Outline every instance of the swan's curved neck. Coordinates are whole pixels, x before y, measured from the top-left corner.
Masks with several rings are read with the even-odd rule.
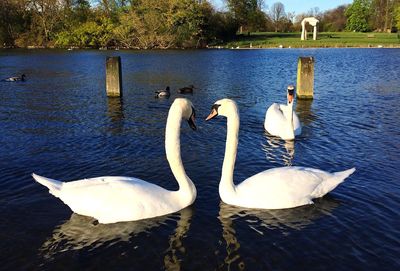
[[[186,174],[182,161],[181,157],[180,144],[180,129],[182,118],[182,108],[178,105],[173,104],[171,108],[167,119],[165,139],[165,146],[167,159],[173,174],[177,181],[179,185],[179,198],[182,199],[182,204],[189,205],[193,202],[196,196],[196,189],[192,181]]]
[[[240,122],[239,114],[237,108],[233,106],[227,115],[227,133],[226,144],[221,180],[219,186],[219,190],[222,200],[227,203],[226,197],[235,193],[235,186],[233,182],[233,176],[236,157],[237,153],[238,137]]]
[[[287,103],[289,118],[290,124],[291,129],[294,131],[293,115],[293,110],[294,98],[291,103],[290,101],[289,103],[289,99]]]

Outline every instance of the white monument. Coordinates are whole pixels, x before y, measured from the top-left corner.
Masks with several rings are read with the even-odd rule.
[[[313,25],[313,40],[316,40],[317,36],[317,23],[319,23],[319,20],[314,17],[306,17],[308,18],[304,18],[301,23],[302,27],[301,41],[302,40],[307,40],[307,36],[306,23],[309,23],[312,27]]]

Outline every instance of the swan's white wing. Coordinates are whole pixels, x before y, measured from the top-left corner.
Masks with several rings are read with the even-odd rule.
[[[293,110],[293,122],[294,132],[295,136],[297,136],[301,134],[302,130],[301,122],[300,121],[296,113]]]
[[[126,221],[142,219],[166,214],[174,211],[174,201],[172,197],[173,192],[167,190],[161,187],[136,178],[126,177],[100,177],[64,183],[57,196],[76,213],[96,218],[102,223],[110,223],[120,221]]]
[[[275,103],[273,103],[268,109],[266,113],[265,124],[267,124],[267,119],[269,123],[270,121],[269,125],[274,125],[274,122],[280,122],[278,123],[286,122],[287,120],[279,104]]]
[[[293,117],[293,123],[294,135],[296,135],[296,136],[301,134],[301,124],[299,119],[298,116],[294,110],[290,110],[289,106],[281,104],[279,106],[285,117],[285,121],[289,122],[290,120],[290,111],[292,111]]]
[[[271,135],[278,136],[284,139],[293,139],[294,136],[290,122],[286,117],[285,113],[286,107],[285,105],[281,105],[274,103],[267,110],[265,118],[264,127]]]
[[[236,187],[237,197],[241,206],[252,208],[278,209],[289,208],[312,203],[312,193],[322,182],[332,176],[330,173],[316,169],[300,167],[283,167],[267,170],[259,173],[245,180]]]
[[[291,109],[286,105],[274,103],[267,110],[265,118],[264,127],[271,135],[278,136],[284,139],[293,139],[295,135],[301,135],[301,124],[297,115],[293,110],[293,126],[294,132],[292,128],[290,121],[290,115]]]

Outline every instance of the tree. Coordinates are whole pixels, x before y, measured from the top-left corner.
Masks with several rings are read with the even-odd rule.
[[[369,20],[371,13],[371,0],[354,0],[353,4],[352,4],[346,9],[345,14],[348,18],[346,27],[348,30],[360,32],[366,32],[370,30]]]
[[[242,33],[244,28],[249,31],[260,29],[260,25],[264,24],[266,20],[266,16],[261,10],[264,4],[264,0],[226,0],[228,8],[232,13],[234,18],[240,26],[240,32]]]
[[[326,32],[324,31],[333,32],[342,31],[345,29],[346,25],[347,19],[345,15],[345,11],[347,7],[346,5],[341,5],[334,9],[326,11],[326,12],[322,14],[320,21],[320,30]]]
[[[203,40],[208,45],[216,45],[222,42],[232,40],[236,37],[236,32],[240,26],[233,16],[233,12],[223,11],[215,11],[214,7],[207,1],[203,1],[200,6],[204,19],[203,23],[201,27]]]
[[[400,4],[398,4],[395,8],[394,14],[394,18],[396,22],[396,26],[399,32],[400,28]]]
[[[24,17],[25,15],[24,3],[20,1],[14,0],[2,0],[0,3],[0,45],[10,46],[14,46],[14,42],[17,37],[23,32],[25,25]]]
[[[270,10],[270,17],[274,25],[275,31],[276,33],[281,27],[283,19],[284,20],[286,16],[285,9],[284,5],[281,2],[277,2],[273,4]]]
[[[61,13],[60,11],[62,7],[58,0],[27,0],[27,6],[32,12],[31,27],[30,36],[35,40],[37,44],[42,45],[47,45],[51,40],[54,36],[55,32],[57,31],[57,27],[61,26]]]
[[[187,0],[168,0],[164,1],[154,0],[137,0],[128,12],[122,12],[119,17],[120,25],[113,30],[117,40],[126,46],[147,49],[157,48],[186,47],[197,47],[205,38],[203,30],[207,23],[205,13],[207,9],[207,3],[199,3],[199,1]]]
[[[112,39],[112,31],[114,27],[110,19],[100,19],[97,21],[89,21],[79,25],[72,30],[59,32],[56,37],[56,45],[63,47],[76,46],[82,48],[86,48],[90,47],[93,48],[106,47]]]
[[[400,1],[398,0],[373,0],[372,3],[372,10],[374,11],[371,17],[371,23],[374,29],[378,31],[386,31],[392,27],[394,26],[395,9],[397,5],[400,5]]]

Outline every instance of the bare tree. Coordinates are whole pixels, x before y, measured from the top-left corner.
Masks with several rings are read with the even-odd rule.
[[[282,19],[284,19],[286,16],[284,4],[283,4],[280,2],[276,2],[271,6],[270,13],[270,17],[273,22],[275,30],[275,32],[278,32]]]

